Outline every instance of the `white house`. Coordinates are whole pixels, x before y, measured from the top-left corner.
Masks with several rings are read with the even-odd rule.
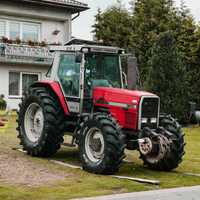
[[[45,79],[45,75],[52,61],[52,55],[48,50],[47,44],[63,44],[71,39],[71,28],[72,20],[79,16],[79,13],[88,9],[88,5],[74,0],[1,0],[0,3],[0,78],[0,95],[3,94],[10,109],[17,109],[24,89],[33,82],[41,79]]]

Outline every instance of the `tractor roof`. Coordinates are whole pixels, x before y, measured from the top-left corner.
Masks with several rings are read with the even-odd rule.
[[[90,51],[91,52],[106,53],[117,54],[123,52],[123,49],[116,47],[106,46],[90,45],[67,45],[65,46],[50,46],[50,51],[53,52],[59,51],[62,52],[60,51],[67,52],[81,52],[86,53]]]
[[[74,38],[73,39],[69,41],[63,46],[52,46],[50,47],[50,51],[60,51],[71,52],[82,52],[87,53],[87,51],[93,52],[104,53],[110,53],[115,54],[124,52],[122,51],[124,50],[118,47],[108,46],[107,46],[100,42],[86,40]]]

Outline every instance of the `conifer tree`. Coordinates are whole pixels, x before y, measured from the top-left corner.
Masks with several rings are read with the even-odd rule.
[[[169,113],[177,117],[181,120],[183,120],[186,118],[187,108],[187,100],[185,97],[187,85],[187,79],[184,65],[182,57],[177,48],[176,41],[174,35],[171,31],[168,31],[160,34],[152,49],[150,59],[148,63],[150,70],[148,76],[148,81],[146,82],[146,86],[149,90],[154,92],[154,93],[158,94],[161,99],[161,112]]]
[[[107,11],[101,12],[100,9],[95,17],[95,23],[93,26],[93,31],[95,35],[96,40],[101,41],[107,45],[111,45],[120,47],[128,49],[131,43],[130,38],[130,34],[133,30],[132,26],[132,22],[130,14],[123,6],[120,2],[118,4],[111,7],[106,10]]]
[[[173,0],[135,0],[132,2],[133,8],[133,18],[132,16],[134,28],[132,32],[132,47],[135,51],[137,56],[141,74],[143,84],[146,81],[149,68],[148,63],[149,58],[151,49],[158,35],[163,32],[171,30],[175,32],[179,29],[180,23],[179,17],[176,9],[173,5]]]

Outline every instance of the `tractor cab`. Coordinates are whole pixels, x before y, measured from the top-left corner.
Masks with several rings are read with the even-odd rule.
[[[89,45],[72,45],[70,46],[57,47],[50,50],[55,51],[55,57],[51,72],[48,75],[52,81],[52,79],[60,83],[63,92],[67,102],[69,111],[73,113],[91,112],[92,106],[93,93],[93,89],[97,87],[116,88],[124,88],[125,83],[123,83],[123,74],[122,72],[120,55],[124,52],[122,49],[114,47],[99,46]]]

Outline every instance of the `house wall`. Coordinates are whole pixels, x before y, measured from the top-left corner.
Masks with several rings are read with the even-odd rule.
[[[41,24],[41,41],[45,41],[49,43],[60,42],[60,43],[64,43],[70,39],[71,37],[71,13],[70,13],[64,8],[50,7],[44,6],[40,6],[23,3],[6,1],[2,0],[0,3],[0,18],[6,19],[23,21],[28,22],[35,22]],[[55,30],[59,30],[61,32],[56,36],[52,34]]]
[[[67,42],[71,37],[71,33],[69,29],[70,26],[69,21],[64,22],[66,23],[60,22],[59,22],[43,20],[43,21],[40,22],[42,26],[41,32],[42,40],[43,41],[47,41],[47,43],[52,43],[56,42],[57,43],[61,43],[63,44]],[[59,30],[61,32],[57,35],[53,35],[52,32],[55,30]]]
[[[0,64],[0,94],[4,94],[5,95],[5,99],[7,102],[9,110],[10,109],[17,109],[20,102],[21,101],[21,97],[13,98],[14,97],[9,97],[9,71],[23,72],[32,73],[39,73],[40,77],[40,79],[45,80],[46,78],[45,76],[48,70],[48,67],[46,66],[34,66],[28,65],[30,66],[22,65],[14,65],[4,64]]]
[[[13,1],[5,0],[0,0],[0,19],[2,19],[6,22],[7,30],[6,37],[8,37],[9,33],[8,29],[9,25],[9,21],[14,21],[25,22],[36,23],[40,25],[40,42],[44,41],[47,43],[59,43],[63,44],[67,42],[67,41],[71,39],[71,13],[65,8],[58,7],[54,6],[47,6],[41,5],[39,6],[30,2]],[[0,94],[4,94],[6,100],[8,104],[8,109],[18,109],[18,105],[20,102],[20,97],[9,97],[9,71],[27,72],[32,73],[37,73],[41,74],[41,79],[45,79],[45,75],[49,67],[46,66],[18,64],[16,63],[14,64],[4,63],[0,62]],[[60,31],[58,35],[54,35],[53,33],[56,29]]]

